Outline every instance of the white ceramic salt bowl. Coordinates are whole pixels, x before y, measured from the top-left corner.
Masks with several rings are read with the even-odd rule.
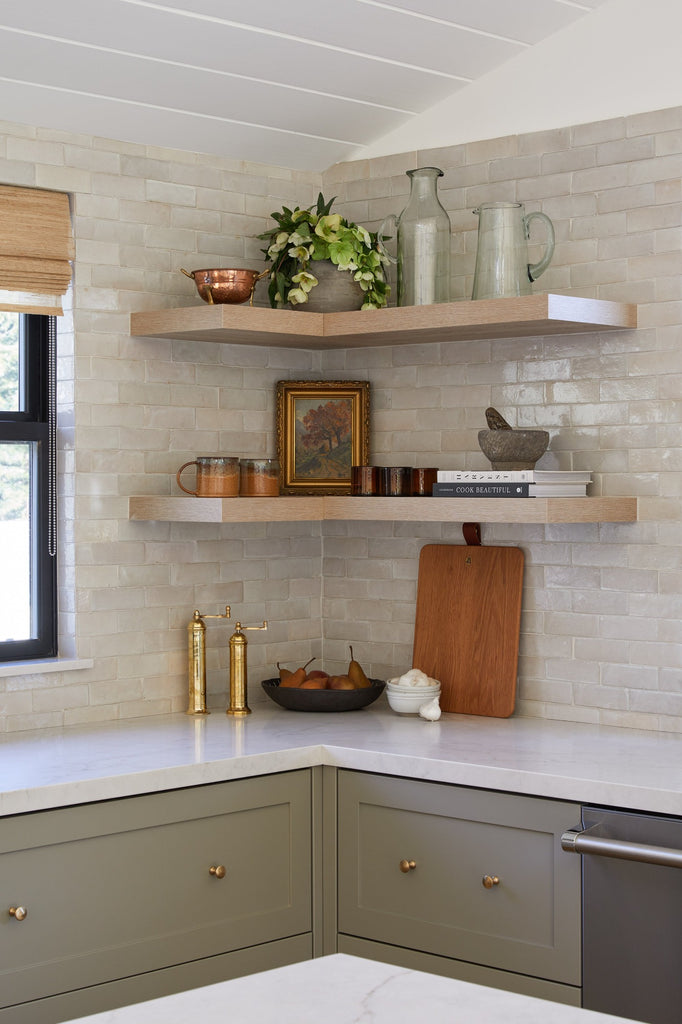
[[[400,714],[418,714],[420,707],[439,695],[441,689],[440,685],[432,686],[397,686],[393,684],[387,683],[386,692],[389,705],[394,711]]]

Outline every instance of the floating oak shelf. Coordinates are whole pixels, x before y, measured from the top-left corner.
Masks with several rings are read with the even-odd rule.
[[[539,294],[514,298],[469,301],[341,313],[318,313],[224,304],[195,306],[131,313],[130,332],[132,336],[294,348],[323,349],[382,346],[415,343],[587,333],[598,331],[631,329],[637,327],[637,306],[632,304],[551,294]]]
[[[129,498],[129,517],[133,520],[184,522],[246,522],[351,520],[438,522],[560,523],[628,522],[637,520],[637,499],[632,497],[471,499],[410,497],[284,496],[276,498],[207,498],[155,496],[134,496]]]

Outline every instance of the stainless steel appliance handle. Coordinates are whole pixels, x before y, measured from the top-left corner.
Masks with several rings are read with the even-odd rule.
[[[682,850],[602,837],[591,834],[596,825],[583,831],[577,830],[568,830],[561,835],[561,846],[564,851],[580,854],[603,856],[661,866],[682,868]]]

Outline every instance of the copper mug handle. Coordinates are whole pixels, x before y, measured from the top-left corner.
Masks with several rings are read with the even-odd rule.
[[[194,491],[190,490],[183,485],[180,479],[181,473],[188,467],[193,465],[197,466],[198,462],[195,460],[184,463],[176,473],[176,480],[180,488],[187,493],[193,496],[198,496],[198,491]]]

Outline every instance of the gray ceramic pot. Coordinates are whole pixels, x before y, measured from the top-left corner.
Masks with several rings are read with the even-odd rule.
[[[313,288],[309,294],[307,303],[296,305],[290,308],[300,311],[316,312],[320,313],[359,310],[364,299],[364,292],[358,283],[354,281],[352,273],[348,271],[341,271],[330,261],[311,261],[310,270],[318,280],[318,285]]]

